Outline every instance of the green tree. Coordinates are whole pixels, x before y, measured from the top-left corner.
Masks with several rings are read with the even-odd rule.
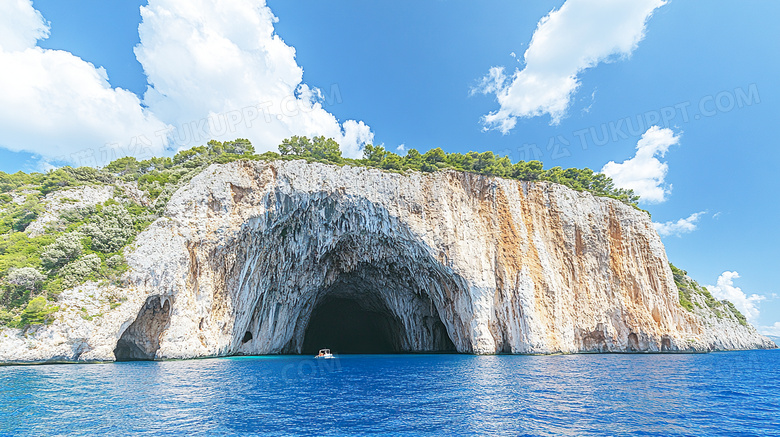
[[[0,216],[0,233],[6,233],[10,231],[22,232],[42,213],[44,209],[39,199],[36,195],[27,195],[23,203],[19,205],[20,204],[10,203]]]
[[[366,164],[376,166],[380,165],[388,153],[382,146],[374,146],[370,144],[365,144],[363,151],[363,158]]]
[[[70,173],[61,168],[47,172],[43,180],[39,189],[42,194],[44,195],[75,183],[74,179]]]
[[[291,138],[283,140],[278,148],[282,156],[294,155],[301,156],[307,155],[312,148],[312,144],[308,137],[293,136]]]
[[[413,170],[420,170],[423,162],[422,156],[417,149],[409,149],[406,154],[404,158],[404,166]]]
[[[383,160],[381,164],[381,168],[391,170],[402,170],[404,162],[402,158],[398,155],[394,153],[389,153]]]
[[[2,286],[2,292],[0,292],[0,303],[14,307],[24,303],[28,300],[30,296],[40,291],[46,276],[40,273],[37,269],[30,267],[24,267],[20,268],[14,268],[10,269],[4,281],[6,285]]]
[[[13,174],[8,174],[0,171],[0,193],[6,193],[14,190],[22,186],[32,183],[32,177],[29,175],[20,171]]]
[[[42,283],[47,277],[41,273],[36,269],[32,267],[23,267],[21,268],[15,268],[11,269],[6,277],[6,282],[12,285],[32,292],[39,290]]]
[[[342,156],[339,144],[331,138],[325,138],[324,136],[314,137],[310,155],[316,159],[331,162],[340,163],[342,159],[341,156]]]
[[[423,161],[427,163],[435,165],[447,162],[447,154],[440,148],[436,148],[430,150],[423,155]]]
[[[59,310],[60,308],[49,304],[43,296],[39,296],[30,301],[22,312],[20,323],[21,327],[25,327],[31,325],[49,324],[51,321],[51,315]]]
[[[101,265],[101,260],[99,256],[95,254],[88,254],[66,265],[60,270],[59,275],[65,287],[72,287],[84,282],[86,280],[99,272]]]
[[[251,155],[255,153],[255,150],[250,141],[246,139],[235,139],[237,140],[222,143],[223,152],[236,155]]]
[[[543,172],[543,164],[539,161],[520,161],[512,166],[511,176],[516,179],[530,181],[538,180]]]
[[[310,158],[319,161],[334,163],[341,163],[342,161],[340,146],[335,140],[321,136],[315,137],[311,140],[307,137],[294,136],[288,139],[285,139],[279,147],[280,152],[282,156],[296,156],[302,158]]]
[[[0,235],[0,272],[4,272],[13,268],[30,267],[37,267],[41,265],[40,259],[40,255],[44,247],[54,242],[55,238],[50,235],[43,235],[32,238],[28,238],[27,234],[20,232],[14,232]]]
[[[160,158],[154,157],[149,160],[143,161],[141,163],[141,167],[139,170],[142,174],[152,170],[163,171],[170,168],[174,166],[173,160],[168,157],[162,157]]]
[[[90,246],[93,250],[105,253],[110,253],[115,252],[122,248],[134,233],[134,225],[132,217],[124,206],[116,204],[110,204],[104,208],[92,223],[88,223],[80,228],[80,232],[91,238]]]
[[[75,182],[93,183],[97,182],[108,183],[114,182],[110,174],[91,167],[80,167],[76,168],[68,167],[63,167],[62,170],[66,173],[70,175]]]
[[[10,311],[5,310],[2,308],[0,308],[0,326],[12,325],[14,321],[15,317],[16,318],[14,313]]]
[[[41,255],[41,263],[46,269],[54,270],[79,257],[83,251],[82,242],[83,235],[77,232],[73,232],[64,234],[57,238],[54,243],[48,246]]]
[[[116,160],[107,165],[105,168],[106,171],[119,176],[123,176],[140,172],[142,168],[142,163],[138,161],[133,157],[124,157]]]

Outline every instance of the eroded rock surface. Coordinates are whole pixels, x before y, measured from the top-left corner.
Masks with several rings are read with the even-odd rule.
[[[617,202],[548,183],[519,182],[452,171],[403,175],[362,168],[291,162],[240,162],[210,167],[172,197],[164,216],[143,233],[126,255],[130,268],[125,303],[102,316],[95,328],[85,329],[84,348],[75,360],[186,358],[240,354],[298,353],[317,348],[316,343],[354,334],[355,340],[385,345],[385,351],[457,351],[467,353],[513,353],[687,351],[773,347],[769,340],[732,319],[688,312],[679,305],[677,290],[662,244],[647,214]],[[60,357],[67,348],[52,345],[41,332],[57,332],[68,320],[61,320],[34,333],[24,354],[5,348],[13,341],[0,339],[0,359],[13,360],[20,356],[47,359],[56,350]],[[10,333],[17,345],[21,334]]]

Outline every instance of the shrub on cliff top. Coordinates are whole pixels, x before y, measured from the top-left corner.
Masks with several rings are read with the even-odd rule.
[[[315,137],[311,140],[307,137],[294,136],[284,140],[278,147],[282,156],[295,156],[308,157],[326,162],[339,163],[343,162],[340,146],[334,139],[327,139],[323,136]]]
[[[283,141],[279,147],[281,159],[301,159],[339,165],[345,164],[403,172],[407,170],[429,172],[449,169],[524,181],[547,181],[561,184],[578,191],[587,191],[598,196],[614,198],[622,202],[636,207],[640,197],[632,191],[615,187],[613,181],[604,174],[585,169],[554,167],[544,171],[542,162],[537,161],[520,161],[513,164],[508,157],[496,155],[492,152],[445,153],[441,148],[434,148],[423,154],[411,148],[404,157],[385,149],[381,146],[365,145],[362,159],[351,159],[343,158],[338,144],[332,139],[317,137],[310,139],[306,137],[294,136]],[[275,159],[274,154],[264,157],[255,157],[255,159]]]

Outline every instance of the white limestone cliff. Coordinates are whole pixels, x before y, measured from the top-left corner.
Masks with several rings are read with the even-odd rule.
[[[465,353],[536,353],[700,351],[775,347],[773,343],[733,317],[716,317],[703,309],[691,314],[679,305],[678,293],[662,244],[647,214],[614,200],[581,193],[557,184],[521,182],[452,171],[400,174],[371,169],[291,161],[269,163],[244,161],[211,166],[174,194],[163,216],[150,226],[125,253],[130,267],[125,286],[119,289],[88,284],[63,293],[60,312],[54,324],[25,331],[0,330],[0,360],[10,362],[185,358],[242,354],[301,353],[313,315],[330,302],[353,301],[363,309],[382,316],[395,351],[439,351],[452,349]],[[126,300],[119,306],[109,304],[119,294]]]

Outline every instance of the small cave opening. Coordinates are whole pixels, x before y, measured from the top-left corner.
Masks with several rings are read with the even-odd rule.
[[[253,339],[253,335],[250,331],[246,331],[241,341],[242,343],[243,344],[244,344],[252,340]]]
[[[627,350],[631,352],[636,352],[640,351],[638,337],[636,333],[630,333],[628,337],[627,346]]]
[[[400,323],[389,311],[364,308],[358,301],[348,298],[332,298],[326,300],[316,307],[310,319],[305,335],[302,350],[302,354],[314,354],[320,349],[329,347],[334,353],[351,354],[377,354],[402,352],[401,347],[403,335],[403,328]]]
[[[150,361],[154,360],[159,349],[161,336],[170,323],[171,308],[170,301],[166,299],[163,304],[160,296],[153,296],[148,298],[145,304],[141,309],[136,319],[123,333],[117,343],[114,353],[116,361]]]

